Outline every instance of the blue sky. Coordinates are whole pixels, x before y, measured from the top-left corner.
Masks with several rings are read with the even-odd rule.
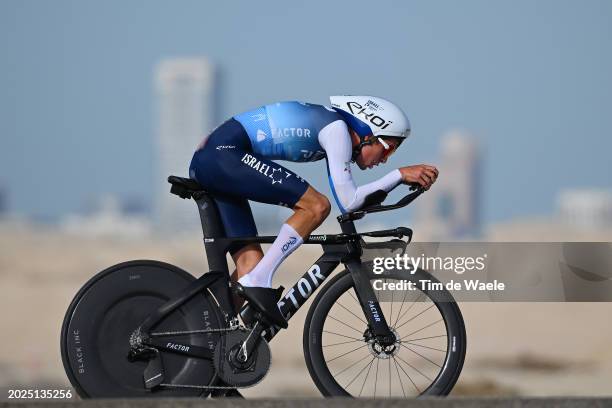
[[[219,121],[237,112],[276,100],[296,99],[325,104],[330,93],[377,94],[397,102],[410,114],[414,136],[388,164],[392,166],[424,162],[435,162],[441,134],[452,128],[463,128],[475,134],[485,146],[483,201],[486,221],[553,212],[555,196],[560,189],[576,187],[611,187],[612,152],[612,1],[350,1],[266,2],[142,1],[60,1],[0,0],[0,184],[9,189],[11,210],[38,217],[55,217],[80,208],[86,197],[105,191],[149,199],[153,188],[153,67],[161,58],[179,56],[208,56],[222,71]],[[322,191],[327,193],[324,165],[290,165]],[[383,175],[387,168],[357,175],[361,183]]]

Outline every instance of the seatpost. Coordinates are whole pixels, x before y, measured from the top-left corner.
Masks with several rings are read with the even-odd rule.
[[[225,236],[225,231],[218,216],[218,212],[214,200],[208,195],[202,192],[193,193],[193,198],[197,203],[204,239],[204,244],[207,256],[207,260],[210,270],[217,270],[224,271],[229,273],[224,249],[219,244],[215,242],[214,238],[221,238]]]

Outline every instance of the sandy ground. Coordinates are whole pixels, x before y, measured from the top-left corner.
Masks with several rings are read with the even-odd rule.
[[[0,299],[0,340],[0,385],[3,389],[21,386],[70,387],[62,366],[59,349],[59,333],[65,310],[79,287],[94,274],[110,265],[132,259],[155,259],[175,264],[197,276],[206,271],[200,236],[151,238],[143,242],[88,238],[60,233],[56,231],[0,226],[0,285],[2,292]],[[612,395],[611,303],[462,303],[461,308],[466,324],[468,339],[468,351],[462,376],[453,393],[457,395],[514,395],[537,396],[562,395]],[[253,397],[303,397],[320,395],[307,371],[302,354],[302,328],[308,304],[291,320],[290,328],[273,339],[273,366],[266,378],[255,387],[244,391],[245,395]],[[294,281],[319,256],[316,247],[304,248],[288,259],[277,274],[276,282],[285,286]]]

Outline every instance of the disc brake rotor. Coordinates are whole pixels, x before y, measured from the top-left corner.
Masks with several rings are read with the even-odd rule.
[[[368,349],[373,356],[380,359],[388,359],[392,357],[397,354],[400,348],[401,343],[401,339],[395,329],[390,328],[395,338],[395,342],[391,345],[386,347],[381,345],[373,338],[371,338],[367,341],[368,345]]]

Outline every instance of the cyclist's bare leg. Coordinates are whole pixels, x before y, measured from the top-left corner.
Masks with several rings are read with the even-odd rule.
[[[256,243],[246,245],[237,251],[232,255],[236,268],[231,276],[231,281],[236,281],[253,269],[263,257],[263,252],[260,244]]]
[[[322,223],[330,213],[331,207],[328,198],[318,192],[313,188],[309,186],[307,190],[293,208],[294,212],[286,221],[302,238],[306,237]],[[259,244],[250,244],[245,246],[232,255],[237,269],[231,275],[232,281],[236,281],[253,270],[263,257],[263,252]],[[243,299],[239,297],[235,297],[234,301],[238,310],[242,304]]]
[[[324,221],[329,214],[331,207],[328,199],[310,186],[293,208],[294,212],[285,222],[292,226],[299,235],[303,238],[307,237],[313,231]],[[236,268],[231,277],[232,281],[236,281],[251,271],[264,256],[260,244],[256,243],[246,245],[232,255]]]
[[[327,217],[330,213],[331,207],[330,203],[326,196],[320,193],[310,186],[293,208],[294,214],[287,219],[286,223],[290,225],[304,238],[311,234]]]

